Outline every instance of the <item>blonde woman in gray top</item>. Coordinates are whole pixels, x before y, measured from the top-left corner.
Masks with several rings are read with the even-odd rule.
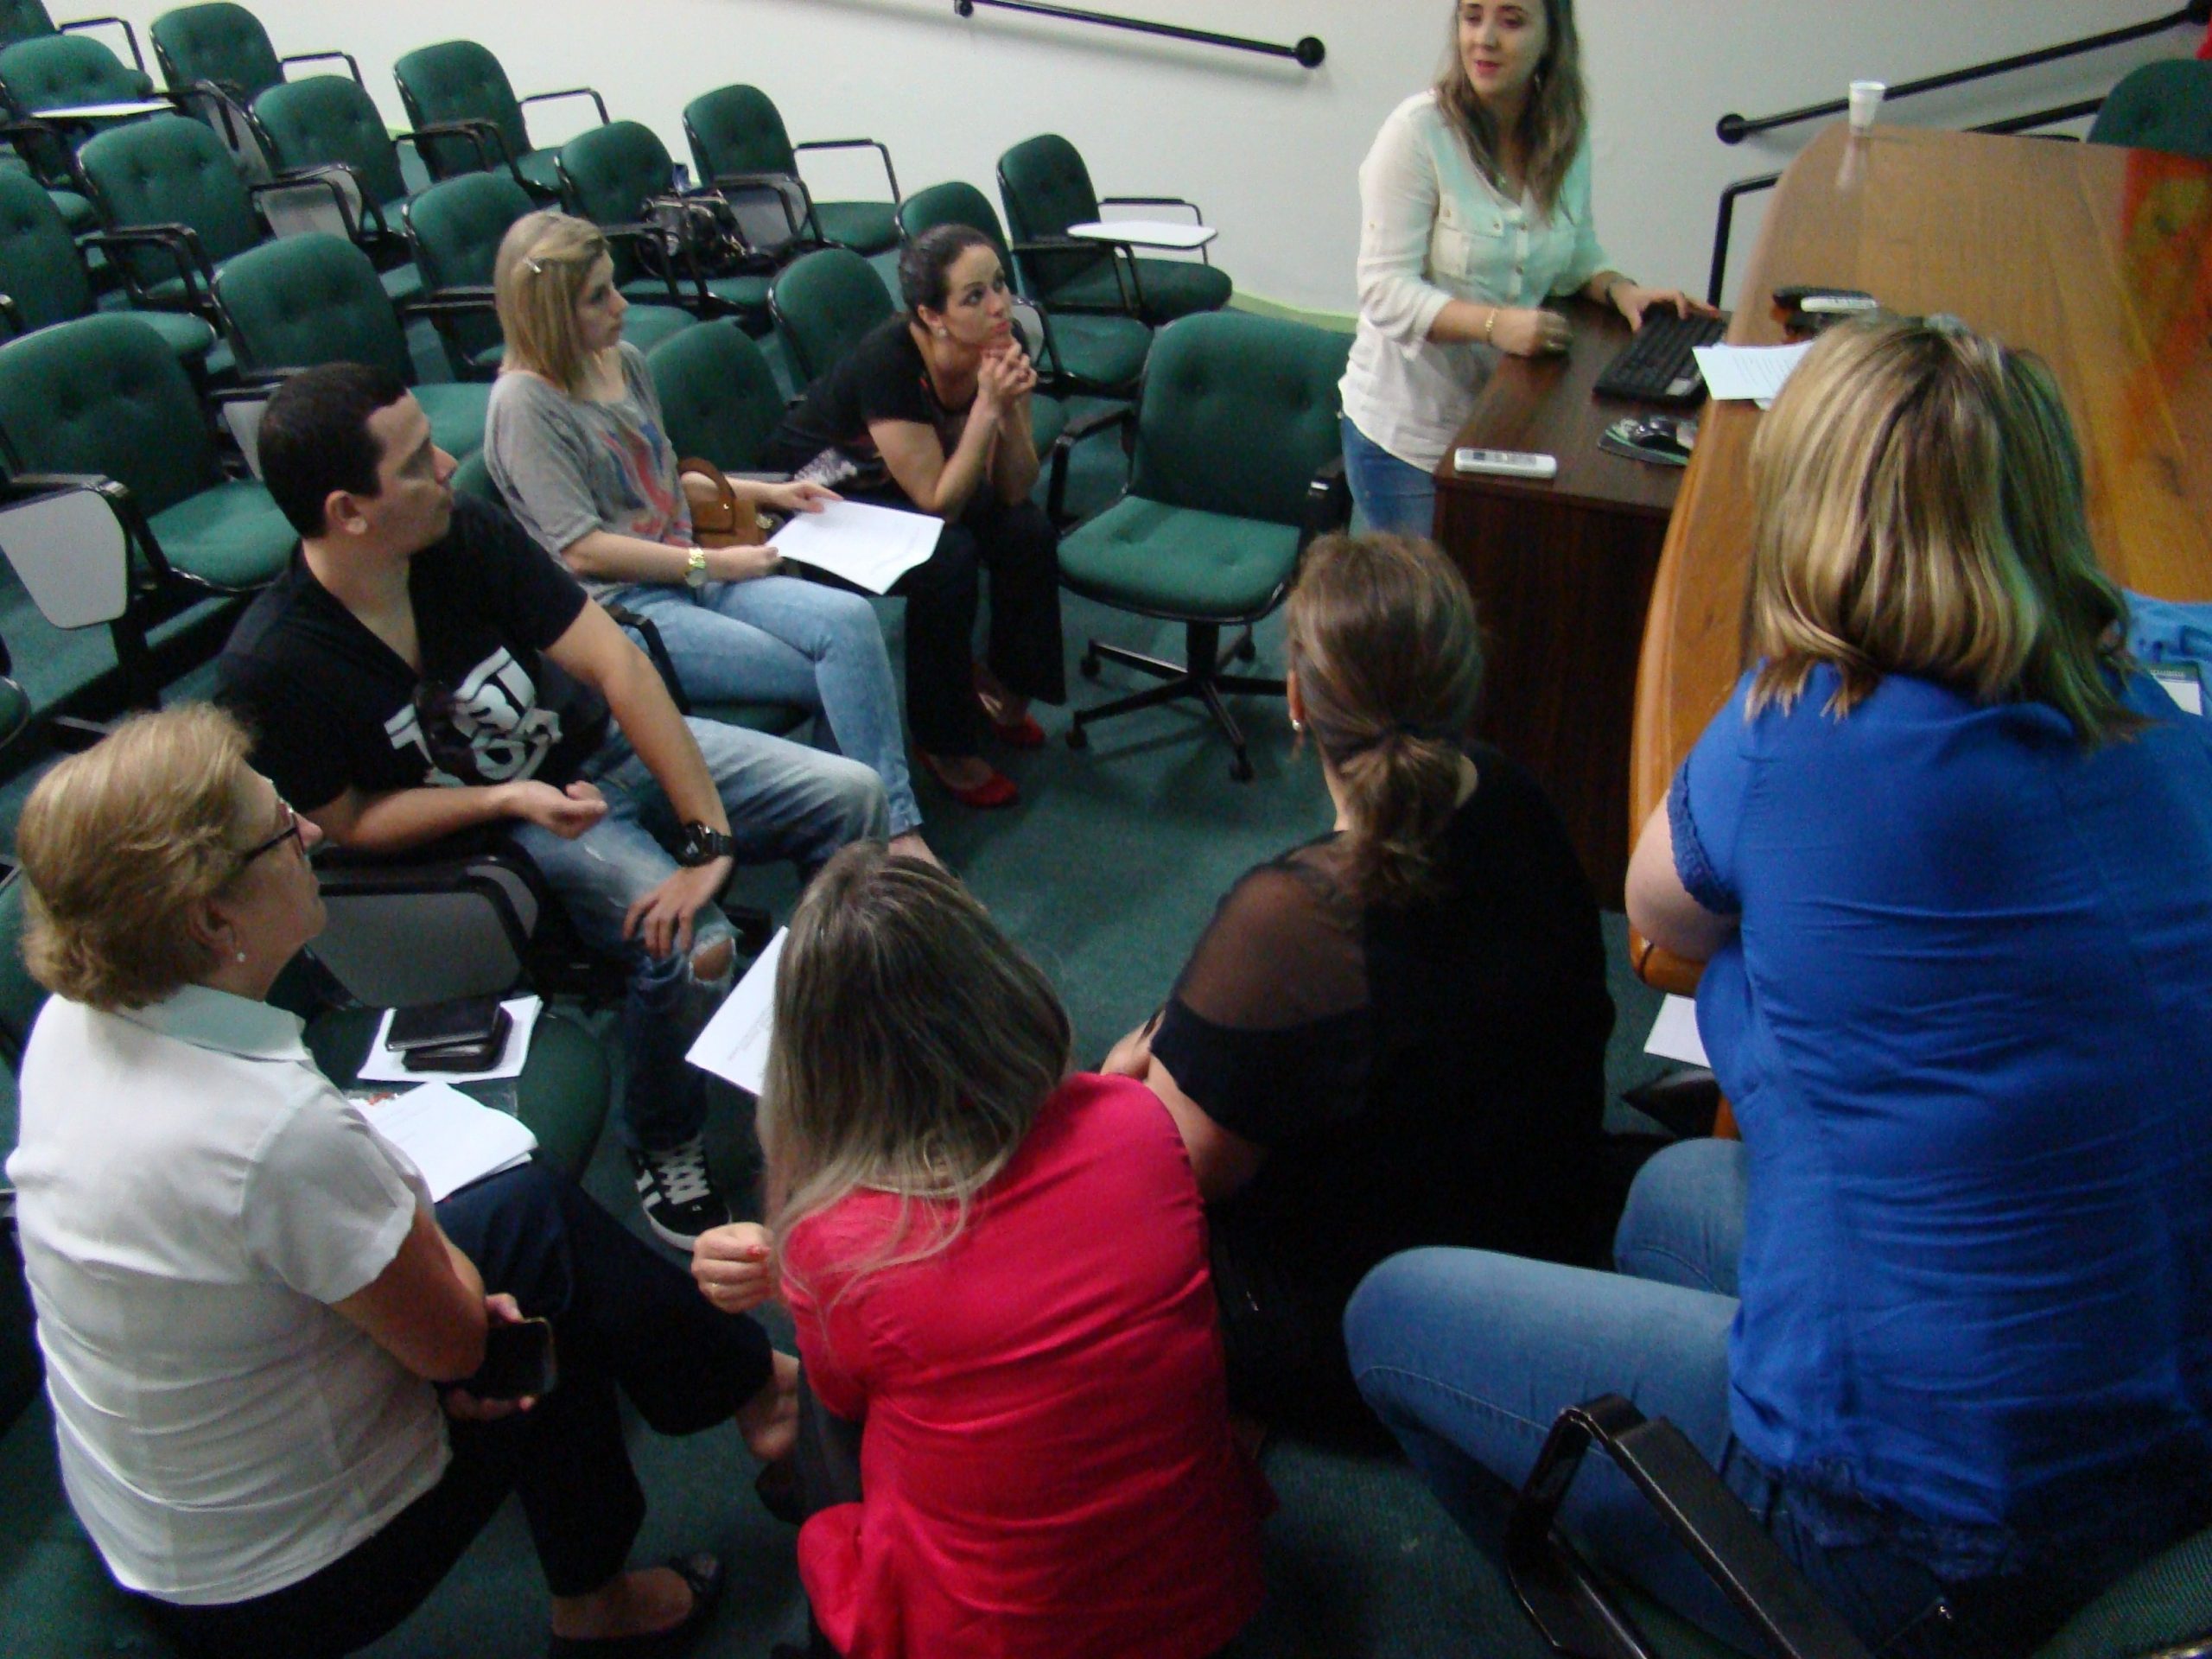
[[[1586,100],[1571,0],[1460,0],[1454,7],[1451,54],[1435,86],[1405,101],[1387,118],[1359,172],[1363,213],[1357,332],[1342,388],[1346,474],[1369,527],[1427,537],[1433,528],[1433,472],[1467,415],[1498,353],[1533,356],[1565,351],[1570,326],[1546,301],[1576,294],[1616,308],[1635,326],[1655,304],[1686,314],[1710,309],[1678,291],[1647,289],[1608,266],[1592,220]]]
[[[495,290],[506,352],[486,416],[486,463],[511,510],[535,541],[583,582],[594,596],[652,619],[687,692],[700,702],[775,701],[820,711],[842,753],[874,769],[884,785],[899,851],[925,856],[893,681],[880,625],[865,598],[780,573],[773,547],[699,548],[645,356],[620,338],[626,302],[616,284],[609,246],[595,226],[562,213],[538,212],[518,219],[504,238],[495,267]],[[817,484],[731,480],[740,497],[785,512],[811,511],[837,497]]]

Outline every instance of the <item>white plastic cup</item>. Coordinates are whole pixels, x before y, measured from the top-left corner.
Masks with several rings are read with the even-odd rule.
[[[1869,132],[1875,123],[1886,92],[1886,84],[1878,80],[1853,80],[1848,86],[1849,128],[1853,134],[1862,136]]]

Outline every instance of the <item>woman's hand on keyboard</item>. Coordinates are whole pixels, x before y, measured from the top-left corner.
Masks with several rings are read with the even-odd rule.
[[[1610,296],[1615,306],[1634,327],[1640,328],[1645,312],[1651,308],[1662,306],[1686,318],[1694,315],[1718,316],[1718,309],[1681,291],[1650,289],[1629,282],[1619,282],[1612,287]]]
[[[1566,352],[1572,337],[1571,327],[1562,315],[1548,309],[1523,308],[1498,308],[1491,340],[1499,350],[1510,354],[1532,357]]]

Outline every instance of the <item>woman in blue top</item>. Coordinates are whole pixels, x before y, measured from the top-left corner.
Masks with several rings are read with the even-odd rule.
[[[1458,0],[1449,58],[1435,86],[1405,101],[1386,119],[1359,172],[1363,225],[1357,274],[1361,303],[1356,338],[1341,388],[1348,482],[1370,528],[1422,536],[1433,533],[1433,472],[1468,415],[1498,353],[1535,356],[1566,350],[1570,325],[1546,300],[1576,294],[1618,308],[1634,325],[1651,305],[1707,311],[1680,292],[1648,289],[1607,266],[1592,225],[1586,96],[1571,0]]]
[[[1751,455],[1758,511],[1745,637],[1754,666],[1697,745],[1641,839],[1629,877],[1630,918],[1649,939],[1707,964],[1697,997],[1701,1035],[1745,1139],[1681,1144],[1646,1166],[1619,1229],[1614,1276],[1452,1252],[1401,1255],[1369,1277],[1347,1319],[1355,1367],[1368,1397],[1464,1517],[1527,1470],[1557,1408],[1612,1389],[1681,1425],[1869,1645],[1899,1653],[2023,1653],[2126,1567],[2212,1518],[2212,733],[2125,659],[2120,593],[2098,569],[2085,524],[2080,455],[2048,369],[1948,322],[1882,319],[1824,336],[1762,423]],[[1749,1635],[1617,1479],[1584,1478],[1569,1515],[1603,1554],[1694,1618],[1742,1643]]]

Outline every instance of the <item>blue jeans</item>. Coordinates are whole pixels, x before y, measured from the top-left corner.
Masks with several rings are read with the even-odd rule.
[[[626,959],[630,976],[622,1026],[627,1068],[620,1124],[626,1144],[657,1151],[677,1146],[700,1134],[707,1111],[702,1075],[683,1058],[728,977],[701,983],[683,951],[657,961],[621,931],[629,908],[679,868],[664,845],[680,832],[674,813],[648,768],[618,731],[588,762],[582,773],[609,801],[607,817],[573,841],[528,822],[509,825],[509,835],[552,887],[587,946]],[[859,762],[736,727],[693,717],[688,721],[728,812],[740,862],[789,857],[809,874],[850,840],[885,836],[888,813],[877,775]],[[732,936],[731,925],[718,908],[709,906],[695,918],[693,952]]]
[[[874,770],[889,802],[891,835],[902,835],[918,827],[922,817],[911,784],[897,696],[881,627],[871,606],[861,596],[792,576],[769,576],[741,582],[713,582],[696,590],[678,583],[633,583],[614,590],[607,599],[653,620],[687,694],[696,703],[767,701],[813,709],[825,716],[838,752]]]
[[[1648,1416],[1669,1418],[1707,1459],[1821,1595],[1878,1654],[1916,1656],[2024,1652],[2081,1592],[2011,1580],[2002,1586],[1948,1586],[1910,1556],[1884,1548],[1824,1548],[1791,1510],[1788,1490],[1743,1452],[1730,1427],[1728,1346],[1747,1163],[1741,1143],[1700,1140],[1663,1150],[1639,1174],[1615,1244],[1619,1273],[1601,1273],[1478,1251],[1423,1249],[1389,1259],[1367,1276],[1346,1313],[1347,1342],[1359,1388],[1454,1517],[1478,1541],[1496,1548],[1512,1493],[1523,1483],[1560,1409],[1607,1392],[1626,1395]],[[1669,1534],[1654,1509],[1602,1454],[1585,1460],[1561,1517],[1592,1554],[1688,1618],[1749,1653],[1764,1645]]]
[[[1340,417],[1347,480],[1362,521],[1368,530],[1427,538],[1433,536],[1435,486],[1433,475],[1389,454],[1372,441],[1347,416]]]

